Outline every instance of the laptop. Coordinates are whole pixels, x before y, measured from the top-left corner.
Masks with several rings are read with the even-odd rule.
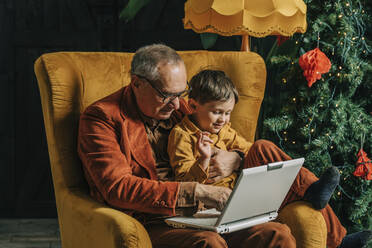
[[[215,209],[210,209],[198,212],[193,217],[172,217],[164,220],[167,224],[176,228],[193,228],[213,231],[221,234],[234,232],[259,224],[274,220],[278,215],[278,210],[286,196],[304,161],[304,158],[300,158],[286,161],[272,163],[262,166],[244,169],[240,174],[224,209],[220,212]]]

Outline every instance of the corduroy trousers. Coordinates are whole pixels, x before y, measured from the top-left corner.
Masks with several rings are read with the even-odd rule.
[[[174,229],[163,224],[147,226],[146,228],[149,233],[154,248],[167,247],[191,248],[198,247],[209,247],[213,248],[232,247],[279,248],[277,247],[289,248],[296,247],[296,242],[289,229],[285,224],[274,222],[267,222],[269,223],[260,224],[250,228],[232,233],[220,235],[214,232],[191,229]],[[258,140],[252,146],[244,161],[244,167],[246,168],[264,165],[268,163],[288,160],[292,159],[273,143],[266,140]],[[325,220],[327,228],[327,246],[330,248],[336,248],[341,242],[346,233],[346,229],[342,226],[337,217],[328,204],[321,212]],[[282,204],[281,208],[287,204],[298,200],[302,200],[307,188],[314,182],[318,180],[316,176],[304,167],[302,167],[299,172],[286,197]]]

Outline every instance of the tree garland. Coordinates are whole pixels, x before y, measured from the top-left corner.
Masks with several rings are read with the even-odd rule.
[[[326,168],[332,165],[337,166],[341,173],[341,181],[331,201],[332,206],[343,223],[350,232],[372,228],[372,193],[370,181],[352,175],[356,167],[357,155],[360,148],[360,135],[365,133],[364,152],[372,154],[372,117],[367,107],[371,105],[372,87],[372,65],[368,58],[372,51],[366,36],[366,24],[370,17],[359,0],[327,0],[323,1],[307,0],[308,14],[308,31],[304,34],[296,34],[280,46],[275,47],[267,59],[268,75],[267,95],[264,100],[264,128],[262,132],[262,137],[273,140],[283,149],[293,157],[305,157],[305,166],[319,176]],[[311,88],[307,87],[306,79],[298,63],[300,57],[317,46],[332,62],[329,72],[324,73]],[[258,47],[262,42],[257,40]]]

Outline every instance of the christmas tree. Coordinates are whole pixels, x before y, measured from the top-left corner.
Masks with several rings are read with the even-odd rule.
[[[264,126],[260,133],[261,137],[273,141],[292,157],[305,157],[305,166],[319,176],[328,166],[337,166],[341,174],[340,184],[333,196],[330,203],[343,224],[350,233],[366,229],[372,229],[372,185],[367,176],[356,176],[352,173],[356,170],[357,154],[362,147],[366,156],[372,158],[372,76],[371,49],[368,37],[372,37],[366,31],[371,19],[367,10],[371,10],[370,6],[364,7],[366,3],[358,0],[306,0],[308,27],[306,34],[296,34],[279,46],[278,41],[273,39],[256,40],[252,42],[253,48],[266,58],[268,74],[267,87],[262,116]],[[321,78],[310,87],[299,64],[299,57],[318,47],[329,59],[332,65],[327,73],[320,73]],[[269,51],[264,52],[268,44],[274,42],[274,47]]]

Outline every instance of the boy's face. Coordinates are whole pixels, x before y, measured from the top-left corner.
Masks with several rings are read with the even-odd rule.
[[[211,133],[216,134],[220,131],[225,124],[229,123],[230,119],[230,116],[235,104],[235,100],[233,97],[226,101],[213,101],[202,104],[199,103],[193,99],[190,99],[189,102],[190,106],[192,107],[194,111],[192,115],[194,120],[198,126],[202,131],[207,131]]]

